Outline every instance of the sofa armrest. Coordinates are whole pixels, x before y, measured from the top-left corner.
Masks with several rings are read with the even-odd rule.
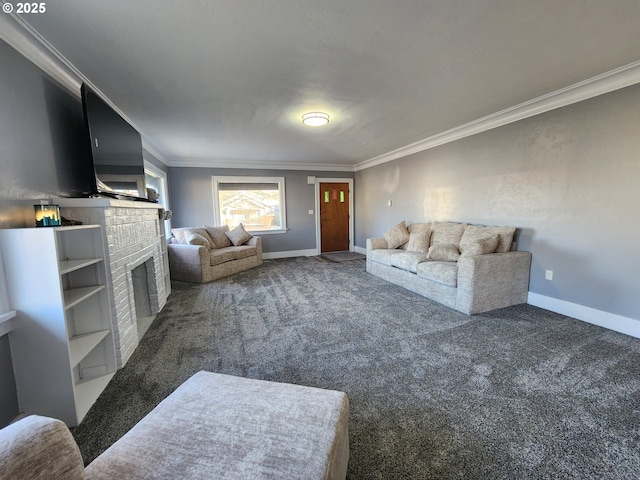
[[[531,252],[508,252],[459,258],[458,264],[458,281],[456,309],[464,313],[473,314],[527,302],[531,260]]]
[[[206,247],[197,245],[188,245],[173,243],[167,245],[169,263],[170,275],[172,279],[182,281],[197,283],[203,283],[211,262],[210,257],[210,252]]]
[[[256,247],[257,255],[258,265],[261,265],[263,262],[262,249],[262,241],[260,236],[254,236],[245,244]]]
[[[384,238],[368,238],[366,241],[366,271],[369,272],[371,271],[371,264],[372,258],[371,251],[378,249],[388,249],[388,244]]]
[[[5,479],[78,480],[85,478],[84,466],[81,454],[67,426],[61,420],[34,415],[30,415],[0,430],[0,478]]]

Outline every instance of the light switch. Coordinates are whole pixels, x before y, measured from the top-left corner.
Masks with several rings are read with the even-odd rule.
[[[309,212],[309,215],[313,215],[314,211],[310,209],[308,212]]]
[[[388,201],[388,207],[391,207],[392,205],[392,201],[390,198]]]

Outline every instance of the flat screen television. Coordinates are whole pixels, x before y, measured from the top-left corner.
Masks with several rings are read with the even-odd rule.
[[[91,190],[93,195],[104,195],[117,198],[147,200],[142,144],[141,137],[138,131],[127,122],[83,82],[81,89],[82,99],[85,121],[90,138],[93,167],[95,174],[92,180]]]

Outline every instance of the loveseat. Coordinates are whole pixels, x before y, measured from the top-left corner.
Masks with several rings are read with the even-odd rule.
[[[296,385],[243,378],[202,371],[191,377],[130,430],[85,468],[79,449],[66,425],[59,420],[35,415],[24,418],[0,431],[0,479],[61,480],[130,480],[157,479],[205,480],[221,478],[244,479],[276,479],[343,480],[346,476],[349,453],[348,428],[348,398],[343,392]]]
[[[531,257],[531,252],[517,251],[514,239],[515,227],[489,227],[450,222],[415,223],[407,226],[404,221],[386,231],[382,237],[366,239],[366,271],[372,274],[466,314],[474,314],[527,302]]]
[[[175,228],[171,230],[173,235],[167,246],[171,279],[181,281],[197,283],[205,283],[258,266],[263,263],[261,238],[245,231],[242,223],[232,230],[226,225],[217,227],[207,226],[201,227]]]

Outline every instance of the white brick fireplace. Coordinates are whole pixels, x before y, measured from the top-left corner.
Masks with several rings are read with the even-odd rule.
[[[106,247],[105,258],[107,262],[107,282],[110,292],[110,305],[118,367],[123,367],[138,345],[142,335],[155,315],[164,307],[170,290],[168,263],[166,257],[166,243],[164,235],[164,223],[161,218],[163,211],[161,206],[152,203],[98,198],[93,199],[57,199],[61,209],[61,215],[70,220],[78,220],[86,224],[98,224],[104,226],[104,239]],[[139,266],[144,266],[144,272],[140,273],[140,269],[133,273]],[[145,311],[140,313],[140,304]],[[135,313],[137,303],[139,312]]]

